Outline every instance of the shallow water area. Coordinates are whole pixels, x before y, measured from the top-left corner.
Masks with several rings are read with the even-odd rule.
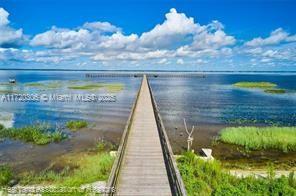
[[[112,96],[116,98],[115,101],[92,102],[63,101],[17,102],[0,102],[0,123],[7,127],[21,127],[33,125],[40,123],[45,123],[62,130],[70,137],[58,143],[52,143],[40,146],[15,140],[6,139],[2,139],[0,143],[0,162],[10,164],[16,171],[33,170],[38,171],[46,168],[58,157],[69,153],[82,152],[94,147],[99,140],[104,140],[112,143],[117,146],[118,144],[133,102],[139,87],[141,80],[140,78],[126,77],[101,77],[89,78],[86,74],[90,72],[72,71],[8,71],[0,71],[0,91],[0,95],[18,93],[25,94],[72,95],[77,94],[81,95],[94,94],[98,96]],[[83,120],[88,122],[88,127],[78,131],[72,132],[65,127],[66,123],[71,120]],[[91,89],[72,89],[69,87],[87,85],[89,84],[108,84],[107,89],[105,86]],[[9,78],[16,78],[16,84],[8,84]],[[112,84],[121,88],[109,88]]]

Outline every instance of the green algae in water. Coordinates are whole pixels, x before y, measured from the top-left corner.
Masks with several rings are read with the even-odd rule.
[[[84,128],[88,126],[88,123],[85,121],[78,120],[76,121],[68,121],[66,125],[66,127],[72,131],[76,131],[80,129]]]
[[[61,140],[68,138],[65,134],[58,130],[50,130],[50,127],[45,125],[30,125],[32,126],[27,126],[19,128],[4,128],[0,130],[0,138],[6,138],[18,140],[28,143],[34,143],[32,144],[42,145],[47,144],[52,142],[56,142],[63,141]]]
[[[282,89],[265,89],[264,92],[274,94],[282,94],[286,93],[286,90]]]
[[[26,83],[25,86],[28,87],[33,87],[47,89],[54,89],[63,87],[63,81],[48,81],[44,82],[38,82]]]
[[[27,83],[23,86],[35,88],[42,90],[51,89],[56,89],[60,88],[65,87],[72,90],[86,90],[88,91],[101,89],[105,89],[109,92],[118,92],[122,90],[123,90],[124,86],[122,83],[99,83],[93,82],[95,83],[82,81],[76,80],[73,80],[69,81],[55,81],[41,82],[37,82]]]
[[[259,88],[263,89],[272,88],[277,86],[277,84],[269,82],[238,82],[232,85],[235,85],[233,86],[244,88]]]
[[[90,83],[88,84],[72,86],[70,86],[67,88],[74,90],[95,90],[103,88],[110,92],[118,92],[124,89],[124,85],[120,83]]]
[[[243,88],[262,89],[265,93],[276,94],[282,94],[286,93],[286,89],[276,88],[278,85],[274,83],[268,82],[238,82],[232,85],[236,87]]]

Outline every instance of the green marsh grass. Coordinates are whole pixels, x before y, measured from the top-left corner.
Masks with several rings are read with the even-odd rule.
[[[13,173],[10,167],[6,165],[0,165],[0,187],[3,186],[9,185],[8,184],[13,177]]]
[[[84,128],[88,126],[88,122],[80,120],[76,120],[78,121],[68,121],[66,125],[67,128],[72,131],[76,131],[80,129]]]
[[[12,90],[0,90],[0,94],[11,94],[18,93],[18,91]]]
[[[38,145],[42,145],[47,144],[53,142],[58,142],[66,138],[67,137],[65,134],[58,130],[50,130],[50,127],[46,125],[34,125],[30,126],[27,126],[19,128],[4,128],[0,129],[0,138],[6,138],[18,140],[29,143],[37,144]]]
[[[118,92],[123,90],[124,89],[124,85],[120,83],[113,83],[115,84],[110,84],[106,85],[106,88],[108,92]]]
[[[291,173],[289,177],[274,178],[273,172],[269,172],[268,178],[256,178],[252,176],[241,178],[236,177],[229,174],[227,170],[223,169],[220,162],[215,160],[206,162],[206,161],[200,159],[194,154],[190,152],[186,152],[184,155],[177,159],[177,162],[179,170],[184,182],[188,196],[207,195],[242,195],[296,195],[296,181],[293,173]]]
[[[54,89],[62,87],[63,85],[62,81],[49,81],[47,82],[38,82],[26,83],[25,86],[30,87],[34,87],[48,89]]]
[[[88,84],[82,85],[71,86],[67,87],[70,89],[77,90],[95,90],[99,89],[104,88],[108,91],[111,92],[118,92],[122,90],[123,90],[124,86],[123,84],[119,83],[96,83],[92,84]]]
[[[44,84],[36,82],[32,83],[26,83],[25,86],[34,87],[40,87],[44,86]]]
[[[105,87],[104,86],[103,84],[87,84],[89,85],[83,85],[71,86],[67,87],[70,89],[79,90],[93,90],[101,88]]]
[[[248,88],[260,88],[264,89],[276,87],[277,85],[278,84],[267,82],[238,82],[233,85],[237,87]]]
[[[277,88],[277,84],[269,82],[238,82],[232,85],[236,86],[234,87],[247,88],[253,88],[262,89],[265,93],[276,94],[282,94],[286,93],[286,90],[284,89]]]
[[[265,89],[264,92],[274,94],[282,94],[286,93],[286,90],[282,89],[279,89],[275,88],[277,89]]]
[[[113,164],[114,158],[106,152],[102,152],[98,153],[83,153],[64,156],[61,161],[75,169],[70,169],[66,165],[62,171],[56,171],[49,169],[39,173],[25,173],[21,175],[21,184],[27,185],[28,184],[48,184],[58,186],[77,187],[83,184],[92,183],[96,181],[105,181],[107,180]]]
[[[283,152],[296,151],[296,127],[276,127],[270,126],[272,127],[231,127],[222,129],[219,135],[219,140],[226,143],[238,145],[243,146],[247,150],[262,150],[273,149],[283,151]]]

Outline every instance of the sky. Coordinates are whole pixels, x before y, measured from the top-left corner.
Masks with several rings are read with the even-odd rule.
[[[84,69],[107,70],[182,70],[205,71],[296,71],[296,0],[157,0],[70,0],[0,0],[0,68],[13,68],[28,69],[32,68],[49,69]]]

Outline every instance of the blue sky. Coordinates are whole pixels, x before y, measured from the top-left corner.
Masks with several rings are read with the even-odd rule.
[[[0,68],[47,68],[80,69],[144,69],[167,70],[278,70],[286,71],[296,69],[296,1],[283,0],[269,1],[265,0],[257,1],[253,0],[247,1],[231,0],[220,1],[208,0],[177,0],[173,1],[167,0],[158,1],[154,0],[132,0],[104,1],[86,0],[82,1],[74,0],[57,1],[53,0],[0,0]]]

